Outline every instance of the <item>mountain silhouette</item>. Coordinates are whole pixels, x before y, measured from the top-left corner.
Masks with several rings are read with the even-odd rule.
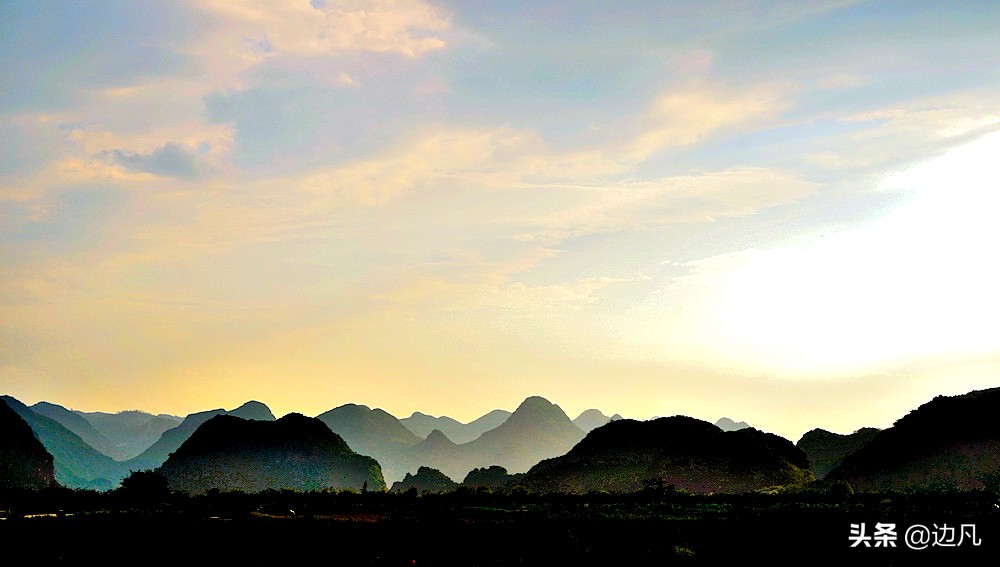
[[[248,401],[236,409],[228,411],[228,415],[250,420],[267,421],[275,421],[276,419],[270,409],[264,403],[257,401]]]
[[[399,420],[402,424],[419,437],[426,438],[433,430],[437,429],[443,433],[451,440],[457,444],[467,443],[479,437],[482,433],[494,429],[505,421],[512,413],[508,411],[496,409],[466,424],[460,422],[448,416],[435,417],[415,411],[410,417]]]
[[[950,397],[937,396],[896,421],[892,427],[878,433],[869,443],[844,458],[842,463],[827,475],[827,479],[848,481],[857,491],[897,490],[969,490],[1000,487],[1000,423],[995,416],[1000,403],[1000,387]]]
[[[116,449],[114,443],[101,433],[86,419],[77,413],[57,404],[42,401],[30,406],[31,411],[54,420],[78,436],[89,445],[103,454],[118,460],[119,453]]]
[[[685,416],[675,416],[648,421],[619,420],[593,430],[566,455],[546,460],[531,468],[520,483],[527,488],[544,492],[633,491],[641,489],[644,481],[654,480],[695,492],[745,492],[773,486],[803,483],[813,480],[805,454],[786,439],[754,429],[725,432],[710,423]]]
[[[844,458],[867,444],[881,431],[875,428],[862,428],[849,435],[843,435],[816,428],[805,433],[795,445],[806,453],[812,470],[817,479],[822,479],[842,462]]]
[[[466,476],[462,482],[462,486],[472,488],[488,488],[492,490],[504,489],[518,480],[523,476],[523,473],[518,475],[510,475],[504,467],[495,465],[489,467],[472,469]]]
[[[724,431],[736,431],[752,427],[744,421],[737,422],[727,417],[722,417],[714,424]]]
[[[573,423],[586,433],[588,433],[596,428],[604,425],[613,420],[621,419],[621,416],[617,414],[613,417],[609,417],[603,414],[600,410],[594,409],[588,409],[581,413],[578,417],[573,420]]]
[[[501,425],[484,433],[472,441],[452,447],[440,442],[433,445],[434,451],[421,451],[430,444],[415,447],[410,454],[410,466],[424,465],[436,468],[453,478],[462,478],[473,469],[498,465],[515,472],[522,472],[543,459],[563,454],[583,438],[584,434],[558,406],[541,397],[534,396],[526,399]]]
[[[94,449],[77,435],[56,421],[35,412],[21,402],[9,396],[1,396],[7,405],[29,425],[34,434],[53,458],[55,481],[68,488],[85,488],[103,490],[114,488],[128,472],[127,467]]]
[[[351,447],[371,455],[379,461],[388,480],[403,480],[406,473],[424,466],[439,470],[451,478],[462,478],[472,469],[499,465],[518,472],[525,471],[540,460],[564,453],[583,437],[583,431],[576,427],[559,407],[540,397],[529,397],[498,426],[465,443],[456,444],[442,430],[431,430],[423,440],[401,425],[401,421],[380,410],[371,410],[364,406],[349,404],[318,416],[334,430],[342,435]],[[503,411],[494,411],[484,416],[497,421],[504,416]]]
[[[433,430],[427,437],[413,448],[414,453],[426,456],[445,456],[449,457],[456,452],[458,445],[450,440],[444,433],[439,430]]]
[[[402,481],[394,482],[389,492],[396,493],[405,492],[411,489],[415,489],[419,493],[439,493],[450,492],[456,489],[459,485],[440,471],[429,467],[420,467],[415,475],[407,473]]]
[[[397,418],[381,409],[372,409],[364,405],[346,404],[320,414],[317,418],[345,440],[354,451],[371,456],[380,463],[386,479],[391,481],[402,479],[405,473],[411,469],[405,456],[409,448],[419,444],[422,440],[401,424]]]
[[[125,462],[130,470],[145,470],[158,468],[165,462],[171,453],[175,451],[205,422],[218,415],[228,415],[230,412],[220,408],[211,410],[190,414],[177,426],[164,432],[156,442],[139,455]],[[245,418],[253,420],[259,418],[266,421],[273,421],[274,417],[271,411],[265,406],[259,402],[249,402],[232,411],[245,415],[256,416]]]
[[[166,478],[171,489],[198,495],[209,490],[255,492],[287,489],[304,491],[330,489],[384,490],[385,486],[380,467],[374,459],[355,453],[341,437],[334,433],[320,420],[293,413],[275,421],[249,420],[229,415],[216,415],[201,424],[185,442],[168,459],[158,471]]]
[[[5,402],[0,402],[0,429],[3,433],[0,437],[0,489],[43,489],[55,483],[53,456],[47,452],[44,446],[35,436],[29,424]]]
[[[155,443],[164,432],[177,426],[182,422],[182,418],[164,414],[156,415],[136,410],[127,410],[115,413],[73,411],[78,415],[87,420],[95,430],[110,441],[112,448],[106,454],[117,460],[123,461],[136,457]],[[94,446],[99,450],[104,451],[100,447]]]

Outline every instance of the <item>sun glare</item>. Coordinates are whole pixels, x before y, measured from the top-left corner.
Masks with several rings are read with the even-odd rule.
[[[913,191],[914,198],[901,209],[866,226],[826,236],[796,247],[749,252],[724,259],[715,276],[722,275],[709,300],[713,317],[722,330],[727,357],[748,358],[758,368],[784,373],[829,375],[873,370],[909,357],[973,354],[1000,348],[1000,332],[995,324],[1000,317],[1000,272],[995,261],[995,244],[1000,241],[1000,226],[997,222],[1000,134],[992,134],[886,179],[879,189]]]

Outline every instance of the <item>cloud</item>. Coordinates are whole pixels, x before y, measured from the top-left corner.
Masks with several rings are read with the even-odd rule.
[[[190,151],[181,144],[173,142],[169,142],[163,146],[145,154],[127,150],[117,149],[104,151],[99,155],[102,159],[122,167],[130,171],[148,173],[159,176],[170,177],[183,180],[194,180],[206,174],[206,167],[199,159],[196,153]]]
[[[355,1],[332,0],[311,3],[261,0],[210,0],[203,5],[221,24],[207,46],[235,62],[241,61],[246,65],[252,65],[272,57],[284,55],[325,56],[362,52],[393,53],[414,59],[447,46],[446,36],[452,25],[448,14],[433,5],[417,0],[392,1],[388,0]]]
[[[724,130],[731,132],[735,130],[751,128],[777,116],[790,105],[774,87],[762,86],[735,93],[723,88],[697,87],[672,91],[663,95],[654,103],[647,116],[647,127],[631,144],[630,152],[636,160],[642,160],[659,151],[703,142],[710,136]]]

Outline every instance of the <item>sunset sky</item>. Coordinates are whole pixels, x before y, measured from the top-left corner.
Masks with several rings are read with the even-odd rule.
[[[276,412],[314,414],[354,401],[405,417],[415,410],[467,420],[541,394],[573,416],[590,407],[635,418],[683,414],[713,421],[725,415],[794,440],[815,426],[846,434],[862,426],[883,427],[933,397],[1000,385],[1000,2],[765,1],[541,2],[262,0],[31,2],[0,3],[0,394],[90,411],[138,409],[179,415],[258,399]]]

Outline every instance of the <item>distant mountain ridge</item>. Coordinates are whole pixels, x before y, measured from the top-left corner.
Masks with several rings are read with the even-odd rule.
[[[85,419],[103,436],[108,439],[113,447],[106,452],[99,446],[94,447],[116,460],[123,461],[136,457],[155,443],[164,432],[178,426],[184,418],[164,414],[156,415],[136,410],[129,410],[115,413],[93,412],[85,412],[74,410],[73,412]]]
[[[381,463],[385,477],[391,481],[400,480],[424,466],[439,470],[451,478],[463,478],[471,469],[499,465],[515,472],[523,472],[542,459],[561,454],[569,449],[585,435],[558,406],[541,397],[533,396],[528,398],[498,426],[465,443],[457,444],[440,430],[431,430],[424,440],[405,427],[400,420],[382,410],[354,404],[346,404],[317,416],[335,432],[342,436],[354,450],[374,457]],[[486,414],[497,421],[503,416],[502,409]]]
[[[476,439],[483,433],[496,428],[509,418],[511,411],[496,409],[466,424],[460,422],[448,416],[435,417],[415,411],[410,417],[400,419],[401,423],[419,437],[426,438],[434,430],[438,430],[445,434],[450,440],[457,444],[462,444]]]
[[[600,410],[594,409],[588,409],[583,412],[576,418],[571,421],[586,433],[596,428],[604,425],[612,421],[623,419],[618,413],[610,417],[603,414]]]
[[[746,429],[752,427],[744,421],[736,422],[730,418],[726,417],[722,417],[714,424],[724,431],[737,431],[742,429]]]
[[[61,406],[43,401],[30,406],[31,411],[49,418],[59,423],[78,436],[89,445],[103,454],[116,459],[117,452],[114,443],[101,433],[84,417]]]

